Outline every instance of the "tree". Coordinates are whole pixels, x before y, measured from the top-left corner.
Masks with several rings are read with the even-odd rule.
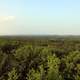
[[[48,56],[48,69],[49,67],[48,72],[48,77],[47,75],[48,80],[63,80],[61,76],[60,74],[59,76],[59,66],[58,66],[60,62],[60,60],[54,55],[52,56]]]

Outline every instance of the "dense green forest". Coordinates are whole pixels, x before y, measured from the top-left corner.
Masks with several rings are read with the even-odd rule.
[[[80,80],[80,38],[66,37],[61,38],[63,37],[45,38],[46,37],[40,38],[25,38],[25,37],[20,39],[20,36],[19,38],[1,37],[0,40],[0,80]]]

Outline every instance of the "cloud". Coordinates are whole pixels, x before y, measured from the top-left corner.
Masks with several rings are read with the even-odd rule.
[[[0,23],[8,21],[13,21],[15,18],[15,16],[0,16]]]
[[[0,16],[0,35],[4,34],[13,33],[11,32],[15,30],[14,29],[16,21],[15,22],[16,18],[15,16]]]

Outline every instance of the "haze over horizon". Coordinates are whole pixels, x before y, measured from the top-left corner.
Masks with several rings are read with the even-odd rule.
[[[80,0],[1,0],[0,3],[0,35],[80,35]]]

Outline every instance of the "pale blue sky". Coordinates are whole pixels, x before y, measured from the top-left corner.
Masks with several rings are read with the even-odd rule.
[[[51,34],[55,35],[53,34],[62,35],[67,34],[80,35],[80,0],[1,0],[0,3],[0,35],[13,35],[11,34],[16,35],[20,34],[31,35],[36,35],[41,34],[46,35]]]

